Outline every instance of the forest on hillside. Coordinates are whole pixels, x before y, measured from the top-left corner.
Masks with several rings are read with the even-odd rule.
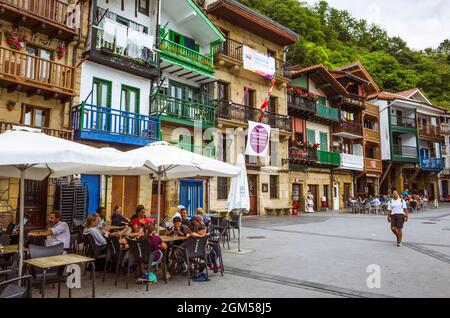
[[[310,7],[307,3],[296,0],[238,0],[243,4],[250,7],[298,33],[300,37],[299,41],[289,49],[287,56],[290,63],[306,66],[322,63],[327,67],[332,69],[357,60],[363,63],[379,86],[381,90],[396,92],[417,87],[436,105],[450,109],[450,40],[446,39],[436,48],[429,48],[419,51],[410,49],[405,41],[399,37],[390,37],[384,29],[377,25],[369,24],[366,20],[356,19],[344,10],[339,10],[329,6],[327,2],[322,0]]]

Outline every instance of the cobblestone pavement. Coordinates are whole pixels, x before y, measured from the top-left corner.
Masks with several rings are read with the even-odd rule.
[[[303,215],[296,217],[245,217],[243,221],[242,240],[242,249],[252,251],[246,254],[237,254],[232,251],[237,248],[236,239],[232,239],[230,252],[224,248],[225,275],[211,274],[211,281],[199,283],[193,282],[188,287],[186,277],[176,276],[166,285],[162,280],[145,291],[145,286],[136,286],[131,278],[129,289],[124,289],[125,279],[122,275],[116,288],[112,282],[112,274],[108,275],[105,284],[101,280],[102,274],[97,273],[97,297],[243,297],[407,297],[450,297],[450,205],[442,205],[438,211],[433,209],[411,215],[405,227],[404,247],[397,247],[385,216],[379,215],[358,215],[331,212]],[[367,285],[368,266],[374,264],[380,267],[380,288],[369,289]],[[83,289],[73,291],[73,297],[90,297],[90,283],[87,276],[83,281]],[[47,297],[55,297],[57,291],[49,288]],[[68,297],[67,289],[63,288],[62,297]],[[34,297],[40,297],[39,293],[35,290]]]

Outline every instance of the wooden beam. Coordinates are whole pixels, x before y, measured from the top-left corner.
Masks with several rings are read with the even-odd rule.
[[[28,96],[26,97],[30,97],[41,94],[41,89],[33,88],[35,89],[32,89],[28,90],[26,95]]]
[[[330,83],[327,83],[317,86],[318,89],[327,88],[325,87],[330,87],[333,85]]]
[[[388,175],[393,164],[392,162],[389,162],[389,164],[386,170],[385,171],[384,175],[383,175],[381,180],[380,181],[380,187],[384,182],[384,181]]]
[[[44,100],[48,100],[54,98],[54,99],[58,99],[59,95],[60,94],[55,93],[51,93],[49,94],[48,94],[44,96]]]
[[[22,88],[21,84],[14,84],[16,85],[9,86],[7,90],[8,93],[10,93],[20,90]]]

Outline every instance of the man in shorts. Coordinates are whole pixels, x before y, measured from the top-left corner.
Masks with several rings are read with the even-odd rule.
[[[388,221],[391,225],[391,230],[395,235],[397,239],[397,246],[402,246],[403,228],[404,222],[408,222],[408,212],[407,205],[405,200],[399,197],[399,193],[395,190],[393,193],[393,199],[389,202],[388,207]]]

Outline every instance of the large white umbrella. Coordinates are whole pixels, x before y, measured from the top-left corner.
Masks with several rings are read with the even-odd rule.
[[[104,172],[105,175],[152,175],[158,180],[157,224],[160,225],[160,210],[161,204],[160,200],[161,180],[196,177],[232,177],[238,175],[240,171],[238,167],[191,152],[180,148],[163,141],[164,142],[156,142],[144,147],[129,151],[124,154],[137,164],[135,169],[119,170]]]
[[[20,178],[20,201],[19,224],[19,252],[20,256],[19,267],[19,273],[21,273],[23,265],[24,225],[23,224],[24,216],[24,189],[25,179],[42,180],[48,177],[59,177],[94,171],[110,170],[119,168],[123,170],[129,168],[134,168],[134,163],[128,157],[123,154],[104,152],[92,147],[67,140],[50,136],[39,132],[29,131],[25,130],[16,131],[10,131],[0,134],[0,148],[2,152],[0,156],[0,176],[18,178]]]
[[[237,158],[236,165],[240,169],[240,173],[232,179],[230,190],[228,197],[227,204],[227,208],[228,212],[235,211],[239,212],[239,224],[238,247],[238,252],[241,252],[240,245],[241,239],[241,235],[242,215],[244,211],[249,211],[250,207],[250,202],[248,182],[246,170],[246,166],[245,159],[243,154],[239,154]]]

